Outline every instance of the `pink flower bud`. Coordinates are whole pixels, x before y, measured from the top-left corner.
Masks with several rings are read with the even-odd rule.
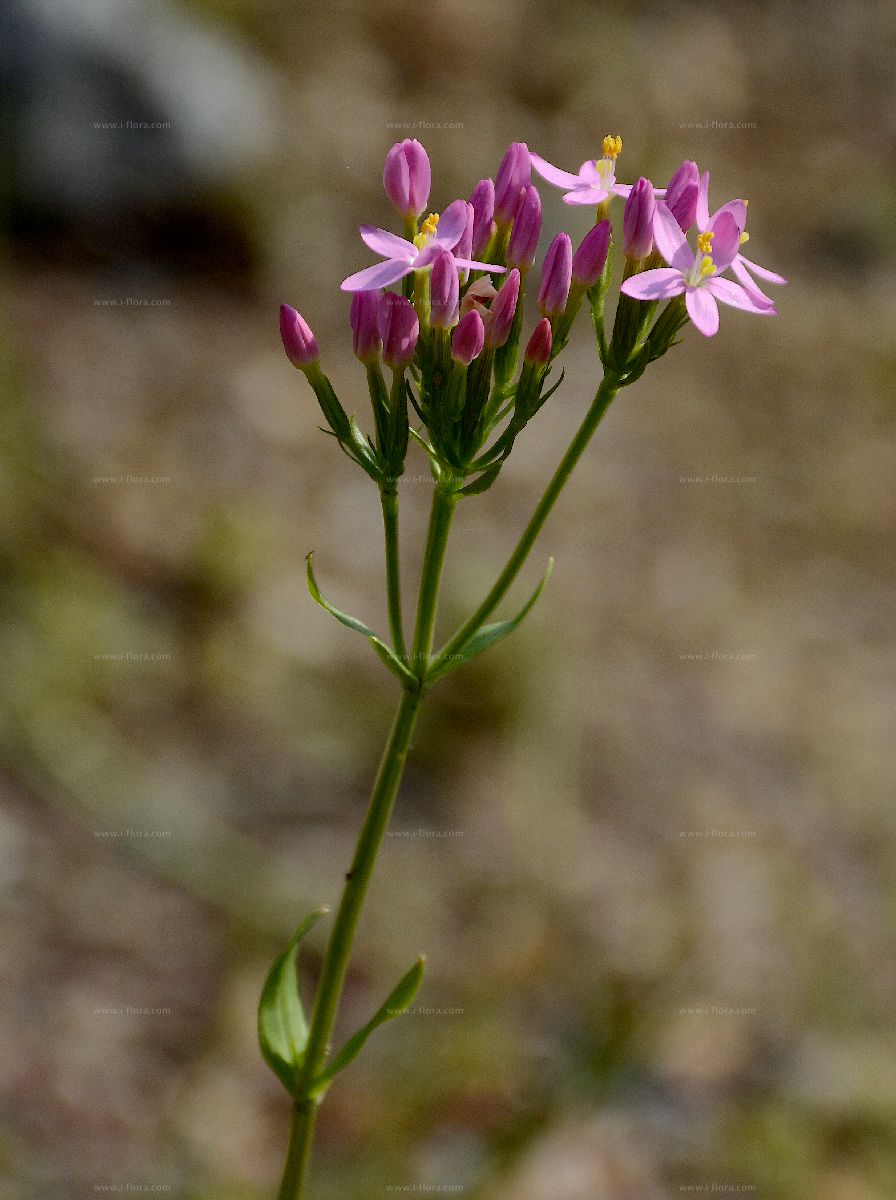
[[[552,328],[549,320],[545,317],[540,320],[529,340],[524,353],[524,361],[534,366],[544,366],[549,363],[552,349]]]
[[[585,236],[575,253],[572,265],[572,276],[575,283],[588,289],[598,281],[606,262],[610,238],[610,221],[604,220],[595,225]]]
[[[284,348],[291,363],[297,368],[305,370],[319,360],[319,347],[313,332],[298,312],[285,303],[280,305],[280,332]]]
[[[383,344],[383,360],[388,366],[398,369],[408,366],[413,358],[419,334],[419,321],[413,305],[405,298],[394,293],[385,291],[380,299],[378,321],[380,334]]]
[[[353,349],[356,356],[362,363],[371,363],[379,356],[381,349],[381,341],[379,333],[379,294],[375,291],[362,291],[353,293],[350,312],[350,320],[353,338]]]
[[[485,338],[485,331],[482,318],[478,312],[474,310],[469,312],[463,317],[453,333],[451,343],[451,356],[454,361],[467,366],[482,352]]]
[[[509,336],[517,306],[520,288],[520,272],[514,268],[508,273],[489,310],[486,331],[486,344],[491,350],[503,346]]]
[[[564,231],[555,237],[545,256],[538,298],[538,304],[543,316],[559,316],[564,312],[569,294],[572,271],[572,250],[570,237]]]
[[[430,283],[431,303],[431,325],[435,328],[450,328],[457,318],[459,299],[459,282],[458,271],[452,253],[445,251],[440,254],[433,264]]]
[[[405,139],[391,148],[386,157],[383,176],[384,188],[388,197],[398,211],[405,217],[417,217],[426,207],[429,197],[431,181],[431,170],[428,156],[422,145],[416,140]]]
[[[664,200],[683,232],[688,232],[696,217],[700,178],[696,162],[685,160],[673,175],[668,184]]]
[[[528,148],[525,143],[512,143],[505,154],[496,176],[495,185],[494,218],[499,225],[506,225],[513,219],[521,190],[531,182],[531,162]]]
[[[623,252],[629,258],[637,260],[646,257],[653,245],[653,223],[656,205],[653,187],[649,180],[641,176],[634,185],[626,201],[623,219]]]
[[[542,224],[542,209],[540,196],[535,186],[530,184],[521,192],[508,245],[507,256],[507,265],[527,270],[534,261]]]
[[[470,197],[470,203],[473,207],[474,215],[471,257],[478,258],[483,255],[491,239],[494,228],[495,189],[493,181],[488,177],[479,181]]]

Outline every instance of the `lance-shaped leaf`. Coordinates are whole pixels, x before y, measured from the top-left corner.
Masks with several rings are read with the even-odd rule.
[[[284,952],[275,962],[264,985],[258,1011],[258,1034],[262,1053],[266,1061],[290,1093],[294,1096],[298,1072],[302,1064],[308,1037],[308,1031],[298,986],[298,957],[300,942],[316,921],[328,910],[323,908],[310,913],[301,924]]]
[[[404,1013],[415,997],[423,978],[425,957],[421,956],[392,992],[371,1020],[350,1038],[328,1066],[312,1084],[308,1094],[312,1097],[319,1097],[325,1092],[336,1076],[356,1058],[372,1033],[382,1024]]]
[[[536,603],[549,579],[553,568],[553,558],[550,558],[545,572],[536,588],[522,609],[512,618],[504,621],[483,626],[462,645],[449,656],[443,659],[440,654],[436,656],[433,666],[427,677],[427,682],[431,683],[445,675],[455,668],[472,659],[515,630]]]
[[[384,642],[362,621],[340,611],[327,601],[321,593],[313,573],[312,552],[306,556],[307,570],[307,588],[313,600],[345,626],[362,634],[370,643],[380,659],[401,681],[404,686],[415,686],[418,680],[388,645]]]

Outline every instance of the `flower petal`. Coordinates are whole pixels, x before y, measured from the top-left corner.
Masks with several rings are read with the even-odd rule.
[[[603,202],[609,196],[606,189],[597,185],[580,187],[566,193],[562,197],[565,203],[569,205],[594,206]]]
[[[427,248],[431,245],[437,246],[442,250],[451,250],[457,244],[465,230],[467,219],[466,200],[459,199],[451,203],[444,211],[439,218],[435,233],[427,244]]]
[[[739,252],[740,239],[740,231],[732,214],[726,211],[714,217],[712,223],[713,227],[711,231],[714,235],[712,242],[711,255],[718,272],[724,271],[732,262]]]
[[[708,198],[709,177],[709,172],[704,172],[701,176],[699,185],[696,215],[697,228],[702,232],[707,230],[709,223]]]
[[[574,188],[580,185],[582,181],[580,176],[565,171],[551,164],[537,154],[530,152],[531,165],[542,178],[559,187],[567,188]]]
[[[416,249],[412,243],[384,229],[363,224],[360,228],[361,238],[370,249],[387,259],[406,259],[410,262],[416,254]]]
[[[788,282],[783,276],[762,267],[748,259],[744,256],[740,254],[740,259],[750,272],[765,280],[776,284],[783,285]]]
[[[621,292],[640,300],[657,300],[666,299],[679,294],[685,290],[684,280],[681,272],[673,268],[659,268],[645,271],[632,276],[621,284]]]
[[[502,273],[506,272],[507,268],[499,265],[480,262],[472,259],[454,257],[456,265],[464,269],[481,270],[493,273]]]
[[[711,277],[701,286],[718,300],[730,306],[754,313],[758,315],[776,315],[776,310],[772,304],[771,308],[756,298],[745,288],[729,280],[716,277]]]
[[[709,222],[708,228],[714,231],[715,223],[722,214],[728,212],[734,219],[740,231],[743,231],[747,222],[747,206],[745,201],[741,199],[734,199],[721,206],[713,215]]]
[[[695,327],[705,336],[712,336],[717,332],[719,325],[719,315],[716,301],[704,286],[687,289],[685,300],[687,311]]]
[[[340,286],[341,290],[351,292],[374,290],[388,286],[412,271],[411,265],[403,260],[391,259],[362,270],[346,278]]]
[[[694,255],[677,221],[665,203],[661,201],[656,204],[653,228],[655,245],[665,260],[680,272],[689,267],[694,262]]]
[[[773,300],[763,292],[755,282],[743,263],[742,256],[738,255],[732,262],[730,268],[732,272],[744,287],[756,301],[766,308],[774,309],[775,305]]]

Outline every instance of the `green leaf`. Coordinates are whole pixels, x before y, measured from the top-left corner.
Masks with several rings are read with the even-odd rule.
[[[515,630],[527,615],[539,598],[550,577],[553,566],[553,558],[550,558],[545,572],[536,588],[526,603],[516,616],[507,620],[482,627],[448,659],[441,661],[438,655],[434,661],[434,666],[427,678],[427,683],[434,682],[462,664],[471,660]]]
[[[460,489],[460,496],[470,496],[482,493],[490,488],[496,479],[503,465],[503,460],[499,460],[488,468],[471,483]]]
[[[358,619],[342,612],[329,603],[320,592],[313,571],[313,555],[310,551],[306,557],[307,569],[307,587],[312,599],[331,615],[347,627],[362,634],[370,643],[380,659],[401,681],[404,686],[417,686],[417,678],[386,643],[381,640],[368,626]]]
[[[298,1071],[301,1067],[308,1038],[308,1031],[298,987],[298,956],[300,942],[317,920],[329,910],[322,908],[311,913],[303,920],[286,949],[273,965],[263,988],[258,1013],[258,1033],[261,1050],[265,1060],[291,1094],[295,1094]]]
[[[335,1076],[355,1059],[372,1033],[382,1024],[404,1013],[416,995],[424,974],[425,957],[421,956],[392,992],[371,1020],[350,1038],[328,1066],[312,1084],[308,1094],[313,1098],[319,1097],[327,1090]]]

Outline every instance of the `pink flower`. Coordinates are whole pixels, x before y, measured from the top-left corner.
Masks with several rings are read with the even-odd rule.
[[[381,340],[379,332],[379,294],[370,290],[353,293],[351,305],[350,316],[353,338],[353,350],[357,358],[363,363],[371,363],[377,359],[381,351]]]
[[[500,225],[508,225],[514,218],[521,190],[530,183],[531,175],[530,154],[526,143],[512,143],[506,152],[496,175],[494,187],[494,219]]]
[[[700,174],[696,163],[691,160],[685,160],[673,174],[665,191],[665,203],[675,217],[684,233],[688,232],[695,219],[698,197]]]
[[[659,301],[684,293],[687,311],[694,324],[703,335],[714,336],[720,324],[717,301],[762,315],[773,315],[775,310],[760,303],[744,288],[728,280],[719,278],[718,274],[729,267],[737,254],[740,232],[732,213],[725,213],[718,217],[714,230],[701,233],[696,254],[690,247],[677,221],[663,202],[657,205],[654,227],[654,240],[657,248],[671,266],[638,273],[621,284],[621,291],[637,300]]]
[[[544,366],[549,363],[552,349],[552,328],[550,322],[547,318],[542,318],[536,326],[528,342],[524,352],[524,362],[538,366]]]
[[[431,180],[431,170],[428,156],[423,146],[415,139],[406,139],[391,148],[386,157],[383,176],[384,189],[395,207],[405,217],[417,217],[424,210],[428,202]]]
[[[623,221],[623,252],[628,259],[637,260],[644,258],[649,254],[653,244],[653,226],[656,207],[656,201],[652,182],[641,176],[631,189],[625,205]]]
[[[408,366],[413,358],[419,334],[419,319],[413,306],[405,297],[386,291],[380,299],[378,317],[379,332],[383,345],[383,360],[388,366],[399,370]]]
[[[720,217],[725,213],[730,213],[738,227],[740,245],[748,240],[745,228],[747,217],[747,201],[740,199],[733,200],[723,205],[710,217],[708,207],[709,172],[705,172],[701,176],[697,200],[696,219],[698,229],[702,232],[713,232]],[[782,286],[788,282],[784,277],[749,260],[738,251],[730,265],[732,272],[756,301],[775,311],[774,301],[761,290],[752,277],[754,274],[763,280]]]
[[[484,347],[485,333],[483,320],[480,314],[474,310],[465,315],[454,330],[451,343],[451,355],[454,361],[467,366],[480,355]]]
[[[385,261],[355,273],[342,282],[341,289],[345,291],[373,290],[388,286],[415,270],[423,270],[431,266],[440,253],[453,250],[461,238],[467,225],[467,203],[461,199],[450,204],[441,217],[432,214],[424,221],[420,232],[412,242],[383,229],[367,225],[360,226],[361,237],[367,246],[383,257]],[[457,266],[501,273],[506,268],[465,258],[455,258]]]
[[[607,135],[603,142],[603,158],[585,161],[576,175],[552,165],[535,153],[530,155],[533,168],[545,179],[556,186],[567,189],[563,197],[566,203],[572,205],[598,205],[613,195],[627,197],[631,189],[630,185],[617,184],[615,176],[615,161],[622,148],[622,138]]]
[[[286,303],[280,305],[280,329],[283,345],[290,362],[299,369],[305,370],[319,360],[319,347],[314,334],[300,314]]]

